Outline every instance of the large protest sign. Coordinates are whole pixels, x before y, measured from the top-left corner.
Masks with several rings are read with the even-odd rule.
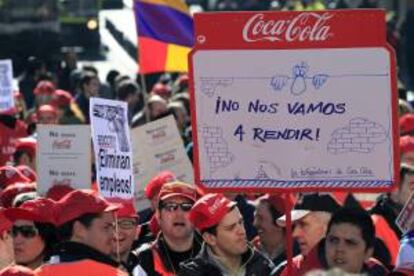
[[[51,186],[58,185],[67,185],[79,189],[85,188],[91,189],[91,154],[90,127],[86,125],[71,125],[67,126],[53,125],[38,125],[37,150],[37,157],[38,189],[40,194],[44,195]]]
[[[378,10],[294,12],[258,12],[195,14],[196,45],[190,56],[192,108],[195,172],[196,182],[212,190],[245,190],[249,191],[300,190],[327,190],[380,191],[389,190],[398,177],[398,144],[397,101],[394,53],[386,43],[385,12]]]
[[[138,128],[132,129],[131,133],[133,149],[133,156],[134,178],[137,182],[135,195],[136,205],[139,210],[149,206],[149,202],[144,198],[144,189],[149,180],[161,171],[167,170],[172,172],[176,175],[177,179],[191,184],[194,182],[192,165],[184,149],[182,139],[179,134],[173,115],[148,123]]]
[[[97,98],[90,98],[90,113],[96,169],[98,187],[100,194],[106,198],[116,198],[126,200],[132,199],[134,194],[134,182],[132,172],[132,152],[127,115],[127,106],[126,102],[108,100]]]
[[[0,60],[0,111],[12,110],[11,109],[15,106],[14,102],[13,91],[13,73],[12,64],[11,60]]]

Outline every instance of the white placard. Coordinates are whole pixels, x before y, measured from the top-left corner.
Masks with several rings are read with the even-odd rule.
[[[131,130],[131,135],[133,143],[134,171],[134,177],[137,181],[136,202],[137,208],[141,210],[148,206],[148,202],[145,198],[143,192],[148,181],[161,171],[167,170],[172,172],[176,175],[177,179],[193,185],[193,170],[192,165],[183,147],[183,141],[179,134],[174,117],[172,115],[167,117],[148,123],[140,127]]]
[[[396,220],[397,225],[404,234],[410,230],[414,229],[414,193],[413,193],[398,216]]]
[[[91,189],[91,154],[90,127],[86,125],[38,125],[37,155],[38,190],[41,195],[45,194],[49,188],[55,185],[67,185],[77,189]]]
[[[10,109],[15,107],[13,91],[13,76],[12,61],[8,59],[6,60],[0,60],[0,111],[10,110]]]
[[[90,113],[93,143],[94,149],[98,188],[101,195],[106,198],[118,198],[126,200],[132,199],[134,194],[134,182],[132,172],[132,153],[127,115],[127,106],[126,102],[96,98],[90,98]]]
[[[392,112],[392,84],[389,52],[383,47],[371,48],[258,50],[208,50],[195,52],[192,58],[193,68],[197,134],[196,148],[198,155],[200,183],[209,188],[316,189],[322,188],[363,189],[390,188],[394,178],[393,138]]]

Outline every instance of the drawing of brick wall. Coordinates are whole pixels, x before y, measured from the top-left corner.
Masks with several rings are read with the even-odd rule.
[[[222,135],[222,129],[218,127],[204,127],[202,132],[204,140],[204,144],[207,154],[211,172],[213,172],[220,168],[226,167],[228,165],[233,161],[233,156],[228,150],[227,144]]]
[[[372,152],[376,144],[380,144],[386,140],[386,133],[384,127],[377,123],[368,120],[363,118],[355,118],[350,121],[349,126],[345,128],[341,128],[334,131],[332,135],[332,138],[329,143],[327,148],[329,153],[334,154],[338,154],[352,152],[364,153],[368,153]]]

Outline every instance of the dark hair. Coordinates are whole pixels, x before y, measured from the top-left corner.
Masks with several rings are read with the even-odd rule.
[[[201,234],[208,233],[212,234],[213,235],[217,235],[217,226],[219,225],[215,224],[217,225],[212,226],[201,231]]]
[[[44,61],[36,57],[32,56],[31,56],[27,58],[26,70],[29,75],[33,75],[35,72],[39,70],[46,65]]]
[[[83,71],[86,72],[90,72],[94,74],[94,75],[98,75],[98,70],[95,66],[91,65],[84,65],[82,68]]]
[[[414,167],[411,166],[407,164],[403,163],[401,163],[400,168],[400,182],[401,184],[406,176],[407,175],[414,175]]]
[[[140,93],[140,87],[134,81],[130,80],[125,80],[121,82],[120,82],[117,88],[116,95],[117,93],[117,98],[120,100],[124,100],[130,95]]]
[[[361,208],[352,208],[346,207],[340,209],[334,213],[331,219],[328,224],[327,233],[328,233],[333,225],[344,223],[348,223],[353,225],[360,229],[362,237],[365,242],[367,248],[373,248],[375,239],[375,227],[373,223],[372,219],[368,212]]]
[[[55,226],[49,223],[44,223],[34,222],[35,225],[39,232],[39,235],[43,241],[45,245],[44,252],[43,252],[45,260],[49,258],[52,254],[54,250],[54,249],[59,242],[60,241],[59,237],[58,232]]]
[[[120,75],[120,72],[116,70],[110,70],[107,75],[106,77],[106,81],[110,86],[114,86],[115,85],[115,81],[116,77]]]
[[[272,219],[272,223],[275,225],[277,225],[277,219],[281,217],[284,214],[282,214],[275,208],[272,205],[267,199],[264,199],[259,201],[260,203],[264,203],[266,204],[269,211],[271,215]],[[284,227],[283,229],[285,229]]]
[[[218,224],[212,226],[202,230],[200,234],[209,233],[213,235],[217,235],[217,228]],[[229,213],[234,210],[237,206],[238,205],[235,205],[233,206],[229,209],[227,213]]]
[[[87,71],[82,73],[79,83],[80,88],[83,89],[83,87],[85,84],[89,84],[92,79],[99,79],[97,75],[94,73],[90,71]]]
[[[27,154],[28,157],[31,162],[33,161],[33,156],[32,156],[25,150],[16,150],[13,155],[13,159],[17,167],[17,165],[19,165],[20,160],[24,154]]]
[[[59,233],[62,240],[65,241],[70,240],[73,234],[73,226],[76,221],[78,221],[87,228],[91,226],[93,220],[100,217],[102,213],[87,213],[79,217],[74,219],[70,221],[65,223],[61,226],[59,228]]]

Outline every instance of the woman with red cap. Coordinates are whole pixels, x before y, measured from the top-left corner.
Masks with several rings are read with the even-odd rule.
[[[38,199],[26,201],[19,208],[10,208],[5,211],[6,217],[13,222],[12,231],[14,249],[15,261],[18,264],[34,269],[40,266],[48,257],[57,241],[57,237],[55,225],[56,216],[55,215],[56,206],[54,201],[44,198],[38,198]]]
[[[55,91],[50,104],[55,107],[58,115],[58,124],[82,124],[86,121],[79,107],[76,103],[72,95],[67,91],[61,90],[59,89]]]

